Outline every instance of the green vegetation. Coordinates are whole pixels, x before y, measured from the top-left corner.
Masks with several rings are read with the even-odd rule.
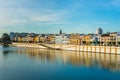
[[[7,45],[8,47],[10,43],[11,45],[11,40],[8,34],[7,33],[3,33],[3,34],[0,40],[1,44],[6,47]]]
[[[118,45],[120,45],[120,41],[119,40]]]

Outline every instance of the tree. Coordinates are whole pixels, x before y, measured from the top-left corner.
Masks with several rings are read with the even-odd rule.
[[[100,42],[100,45],[103,45],[104,43],[105,42]]]
[[[7,33],[3,33],[2,37],[1,38],[1,42],[3,45],[4,46],[9,46],[7,45],[11,44],[11,40],[8,34]]]
[[[98,41],[97,44],[100,45],[100,41]]]
[[[81,42],[84,44],[86,44],[86,41]]]
[[[118,45],[120,45],[120,41],[118,41]]]
[[[0,45],[1,43],[1,37],[0,39]]]

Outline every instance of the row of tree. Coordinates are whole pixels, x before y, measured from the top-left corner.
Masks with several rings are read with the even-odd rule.
[[[3,34],[0,39],[0,44],[6,47],[6,46],[10,46],[8,45],[12,43],[10,37],[7,33],[3,33]]]

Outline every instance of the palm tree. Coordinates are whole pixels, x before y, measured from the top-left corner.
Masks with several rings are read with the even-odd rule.
[[[9,46],[7,45],[11,44],[11,40],[8,34],[7,33],[3,33],[2,37],[1,38],[1,42],[3,45],[4,46]]]

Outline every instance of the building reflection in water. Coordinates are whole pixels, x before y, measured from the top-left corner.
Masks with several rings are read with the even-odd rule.
[[[96,66],[100,68],[107,69],[111,71],[120,71],[120,55],[114,54],[98,53],[92,53],[84,52],[68,51],[56,50],[40,49],[22,49],[15,51],[20,54],[25,54],[30,57],[33,58],[38,59],[42,61],[46,61],[46,60],[50,62],[54,62],[58,61],[64,63],[64,64],[68,64],[68,63],[75,66],[81,66],[92,67],[96,67]]]

